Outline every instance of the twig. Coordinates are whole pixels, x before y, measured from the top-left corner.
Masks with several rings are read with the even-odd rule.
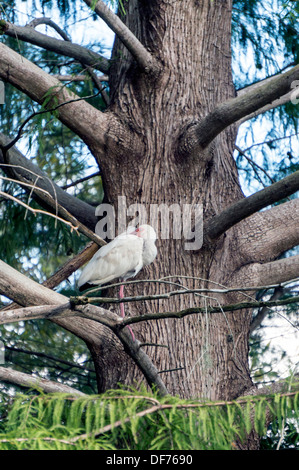
[[[299,296],[295,296],[290,298],[281,300],[273,301],[242,302],[237,304],[225,305],[221,307],[216,306],[200,307],[193,307],[189,308],[176,312],[171,312],[153,313],[145,314],[141,316],[131,317],[127,317],[119,324],[119,328],[124,328],[125,326],[143,321],[154,320],[158,320],[168,318],[182,318],[187,315],[203,313],[213,314],[218,313],[229,312],[233,312],[237,310],[257,308],[260,307],[266,307],[281,306],[299,302]]]
[[[87,295],[77,296],[72,296],[71,298],[73,303],[78,305],[82,305],[90,303],[101,303],[116,304],[124,302],[128,302],[149,301],[153,300],[164,299],[168,300],[173,296],[189,294],[201,294],[206,293],[227,294],[233,292],[238,292],[243,293],[247,291],[258,291],[267,288],[264,286],[258,286],[256,287],[252,287],[220,289],[210,289],[206,288],[194,289],[190,289],[186,288],[181,290],[171,291],[166,293],[147,295],[141,295],[126,297],[120,299],[116,297],[88,297]],[[272,288],[277,286],[269,286],[268,289]],[[217,299],[210,297],[213,300],[217,301]],[[149,281],[144,280],[145,283]],[[258,302],[254,300],[254,303]],[[99,286],[98,290],[101,288]],[[155,282],[159,282],[158,280]]]
[[[253,168],[255,167],[262,171],[269,179],[272,182],[270,183],[275,183],[275,181],[268,173],[264,168],[259,165],[246,155],[245,151],[241,150],[241,148],[236,145],[235,144],[235,148],[239,153],[241,155],[248,161]]]
[[[11,195],[7,193],[0,191],[0,196],[1,194],[4,198],[12,200],[22,206],[36,215],[36,214],[41,213],[47,215],[56,219],[71,227],[71,231],[76,230],[74,231],[78,231],[78,226],[74,226],[71,222],[69,222],[54,214],[43,210],[37,209],[35,209]]]
[[[91,80],[91,77],[87,75],[79,75],[81,74],[73,75],[68,75],[55,74],[51,75],[55,78],[56,78],[61,81],[72,82],[83,81],[87,80]],[[100,75],[102,76],[97,76],[97,79],[100,81],[108,82],[109,81],[109,77],[106,75]]]
[[[200,293],[208,292],[212,293],[223,294],[234,292],[241,292],[252,291],[267,290],[285,286],[299,280],[299,278],[295,278],[291,280],[279,284],[275,284],[256,286],[234,287],[229,288],[217,282],[210,280],[204,279],[200,277],[191,276],[187,276],[179,274],[153,279],[149,279],[133,280],[110,284],[106,284],[105,286],[100,286],[87,290],[85,295],[101,290],[109,289],[114,287],[118,287],[121,285],[128,285],[148,283],[164,283],[168,284],[168,279],[175,278],[181,278],[191,280],[205,281],[220,287],[220,289],[213,289],[205,288],[195,289]]]
[[[5,155],[10,148],[13,147],[22,136],[22,132],[24,128],[32,118],[45,113],[52,113],[57,110],[61,107],[72,103],[88,99],[98,96],[100,94],[100,90],[99,92],[88,96],[71,99],[67,101],[60,103],[57,105],[51,108],[44,109],[33,113],[25,119],[19,128],[18,132],[15,138],[11,140],[8,144],[4,145],[0,145],[0,148],[3,153],[4,158],[5,160]]]
[[[61,189],[65,190],[84,182],[94,177],[102,175],[100,171],[97,172],[92,174],[88,176],[86,176],[75,181],[69,184],[67,184],[63,186],[61,186]]]

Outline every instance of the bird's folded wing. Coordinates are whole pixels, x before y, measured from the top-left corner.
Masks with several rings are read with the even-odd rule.
[[[100,285],[109,282],[114,279],[119,278],[125,278],[128,273],[136,275],[142,267],[142,254],[143,240],[136,236],[132,235],[128,235],[124,238],[118,237],[111,242],[100,249],[93,257],[83,270],[78,282],[79,287],[87,283]]]

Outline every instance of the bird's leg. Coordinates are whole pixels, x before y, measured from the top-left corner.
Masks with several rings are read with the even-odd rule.
[[[121,285],[119,293],[119,298],[122,299],[124,298],[124,285]],[[120,307],[121,313],[122,318],[124,318],[125,314],[124,307],[123,303],[120,303]]]
[[[124,304],[121,301],[120,305],[121,317],[124,318],[125,316]],[[121,285],[119,293],[119,298],[122,299],[124,298],[124,285]],[[133,341],[135,341],[135,337],[133,332],[130,326],[128,324],[128,328],[130,331]]]

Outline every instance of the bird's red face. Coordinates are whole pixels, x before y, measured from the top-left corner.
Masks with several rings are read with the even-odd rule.
[[[141,236],[145,233],[145,229],[143,227],[139,227],[132,233],[134,234],[138,235],[136,236],[143,237]]]

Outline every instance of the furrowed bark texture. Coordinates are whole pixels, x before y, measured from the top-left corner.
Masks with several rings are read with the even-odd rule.
[[[128,205],[137,202],[144,204],[150,214],[150,204],[203,204],[205,218],[211,217],[242,197],[235,165],[232,155],[236,132],[234,127],[226,129],[205,151],[190,155],[179,151],[182,130],[203,117],[219,103],[235,96],[231,73],[230,30],[231,18],[231,2],[185,1],[179,8],[171,2],[150,2],[132,0],[126,4],[127,14],[121,18],[141,42],[161,64],[161,74],[149,75],[138,69],[134,59],[119,40],[115,42],[110,76],[111,96],[110,110],[142,140],[142,152],[138,153],[134,147],[130,152],[113,148],[99,159],[104,180],[107,199],[117,207],[118,195],[126,195]],[[145,350],[153,359],[159,370],[180,369],[161,374],[169,391],[184,396],[202,396],[214,399],[230,399],[242,394],[251,384],[247,366],[250,313],[242,311],[227,317],[221,313],[212,317],[196,316],[177,321],[172,319],[133,326],[140,341],[168,345],[168,349],[148,345]],[[198,277],[229,286],[231,274],[240,268],[237,251],[233,251],[236,234],[232,229],[228,235],[221,238],[211,247],[205,248],[196,253],[184,250],[184,241],[170,239],[158,241],[158,256],[155,262],[141,273],[140,277],[158,278],[169,275],[185,275]],[[224,299],[182,296],[171,300],[139,303],[135,307],[126,305],[127,314],[179,310],[195,305],[216,304]],[[100,375],[104,373],[109,359],[108,370],[118,365],[118,351],[103,355],[103,349],[99,352],[93,350]],[[119,381],[129,383],[140,377],[130,364],[122,364]],[[160,293],[166,287],[152,284],[141,288],[127,289],[126,293]],[[189,282],[178,278],[172,280],[189,286],[214,286],[205,282]],[[231,296],[230,301],[238,299]]]

